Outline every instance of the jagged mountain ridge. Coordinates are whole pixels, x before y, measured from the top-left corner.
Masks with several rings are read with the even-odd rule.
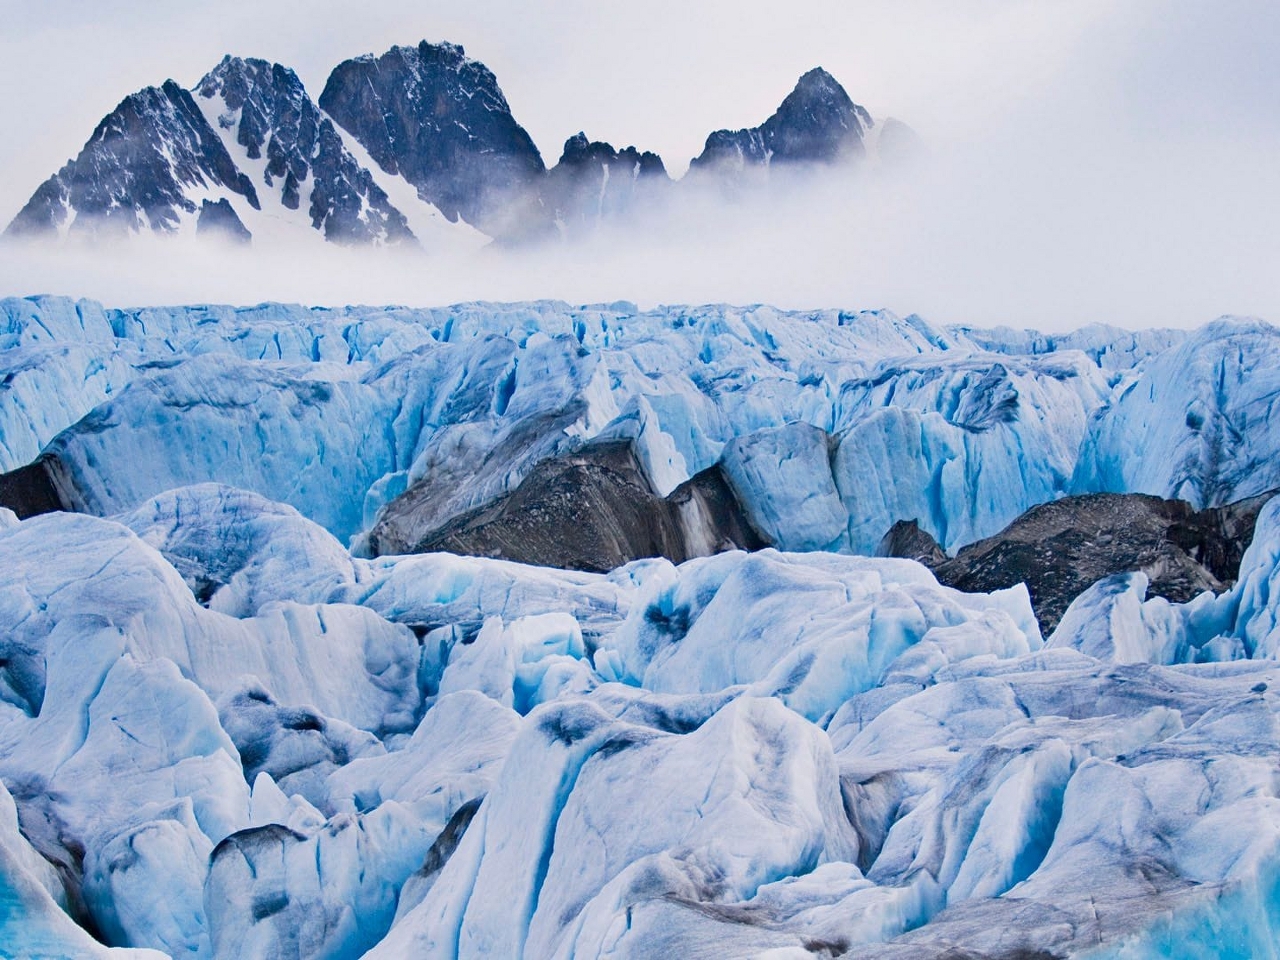
[[[491,70],[466,56],[463,47],[448,43],[433,45],[424,41],[416,47],[394,47],[380,57],[364,56],[340,63],[332,72],[319,100],[320,106],[363,145],[377,164],[389,174],[402,176],[453,222],[460,216],[491,235],[511,232],[510,220],[519,220],[522,206],[536,201],[536,188],[546,170],[540,154],[526,131],[516,122]]]
[[[583,131],[566,140],[559,162],[550,170],[542,191],[544,207],[562,234],[571,237],[588,234],[600,223],[618,219],[637,208],[662,201],[673,183],[660,156],[650,151],[641,151],[631,145],[619,151],[606,142],[590,141]]]
[[[185,233],[269,242],[314,231],[328,241],[344,244],[397,244],[425,240],[421,224],[447,244],[462,223],[502,243],[585,235],[601,223],[658,205],[672,183],[660,156],[631,146],[621,150],[580,134],[567,140],[559,162],[548,170],[537,147],[515,118],[493,72],[454,43],[422,43],[346,60],[333,69],[318,101],[312,100],[294,71],[283,65],[228,55],[189,91],[172,80],[129,96],[101,122],[79,155],[38,188],[4,233],[13,238]],[[700,181],[712,174],[737,179],[744,164],[766,172],[770,166],[833,165],[862,158],[872,119],[825,70],[809,70],[763,125],[749,130],[714,132],[692,167]]]

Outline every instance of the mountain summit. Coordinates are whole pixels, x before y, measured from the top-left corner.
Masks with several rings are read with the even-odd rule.
[[[874,124],[867,109],[854,103],[840,84],[820,66],[805,73],[774,114],[757,127],[733,131],[717,130],[708,137],[703,152],[690,163],[693,169],[711,170],[720,169],[742,170],[781,164],[821,163],[828,164],[861,157],[865,154],[864,137]]]
[[[541,155],[526,131],[515,120],[493,73],[483,64],[467,57],[462,46],[446,43],[434,45],[424,41],[415,47],[395,47],[378,58],[368,55],[346,61],[334,69],[319,100],[321,108],[363,145],[375,162],[389,174],[401,176],[452,222],[460,217],[492,236],[510,233],[523,207],[531,202],[546,171]]]
[[[240,205],[259,210],[260,202],[248,177],[240,171],[188,91],[170,79],[159,87],[148,87],[127,97],[101,121],[77,157],[43,183],[11,223],[6,233],[13,236],[82,235],[119,235],[138,231],[175,232],[185,223],[194,224],[202,209],[200,199],[237,199]]]
[[[258,59],[226,58],[197,84],[196,93],[242,166],[254,170],[255,187],[271,202],[288,211],[304,211],[305,222],[330,240],[345,243],[396,242],[413,238],[403,214],[390,203],[386,194],[346,148],[332,121],[323,116],[292,69]]]

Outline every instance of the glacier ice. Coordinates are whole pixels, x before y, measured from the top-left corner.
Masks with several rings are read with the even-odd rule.
[[[73,506],[103,515],[129,510],[174,487],[216,481],[290,504],[340,537],[386,552],[403,552],[450,518],[513,490],[537,462],[598,438],[630,437],[658,495],[723,459],[750,514],[777,547],[871,552],[894,520],[917,519],[949,549],[993,533],[1033,505],[1087,484],[1077,462],[1090,421],[1166,342],[1105,330],[1012,356],[1012,342],[880,312],[804,314],[722,307],[638,309],[628,304],[573,308],[563,304],[471,304],[439,309],[311,309],[278,305],[107,310],[88,301],[37,298],[0,304],[13,379],[0,392],[0,466],[17,467],[44,451],[55,456],[69,475]],[[831,472],[821,471],[821,437],[803,426],[826,432]],[[1224,323],[1204,334],[1228,338],[1248,325]],[[780,509],[797,518],[780,524]]]
[[[318,525],[260,496],[208,484],[169,492],[117,522],[67,514],[33,518],[0,532],[0,558],[13,573],[5,605],[10,646],[0,718],[0,779],[13,795],[23,836],[44,859],[18,863],[33,918],[83,911],[107,943],[221,958],[296,949],[309,956],[494,955],[649,955],[655,944],[706,950],[799,949],[817,943],[941,956],[951,943],[1060,950],[1156,937],[1167,914],[1195,923],[1225,896],[1263,903],[1276,865],[1269,833],[1239,838],[1233,855],[1215,855],[1216,829],[1273,796],[1259,766],[1280,729],[1270,693],[1280,674],[1265,645],[1254,660],[1161,665],[1182,658],[1150,644],[1129,658],[1135,630],[1179,624],[1184,638],[1219,629],[1224,652],[1273,602],[1261,587],[1275,573],[1277,508],[1267,508],[1236,591],[1142,617],[1140,594],[1094,624],[1092,639],[1042,642],[1024,589],[974,596],[943,588],[915,562],[813,553],[731,553],[681,564],[643,560],[603,576],[443,555],[353,559]],[[232,650],[281,643],[288,658],[325,656],[331,642],[350,653],[302,672],[261,662],[256,683],[207,667]],[[1181,800],[1207,761],[1230,771],[1207,811]],[[1152,891],[1129,880],[1129,858],[1148,858],[1178,882]],[[1132,797],[1125,841],[1105,841],[1114,813],[1099,797]],[[1236,923],[1241,938],[1266,938],[1265,909]],[[1164,831],[1188,838],[1173,858],[1152,839]],[[289,612],[328,623],[327,632],[289,627]],[[209,608],[233,584],[238,616]],[[1093,899],[1101,883],[1117,900],[1095,916]],[[58,545],[59,564],[41,562],[48,544]],[[1055,636],[1075,638],[1069,615]]]
[[[899,658],[917,643],[935,641],[937,627],[956,633],[963,624],[983,635],[974,652],[998,649],[1010,656],[1040,646],[1040,638],[1024,587],[980,598],[939,587],[924,568],[913,562],[851,558],[833,562],[828,554],[785,555],[768,550],[753,554],[731,553],[689,562],[663,578],[650,577],[623,624],[600,648],[618,656],[624,671],[621,678],[660,693],[706,693],[741,685],[758,695],[776,696],[807,719],[819,722],[855,694],[877,685]],[[952,644],[959,658],[964,644]]]
[[[373,956],[401,956],[424,950],[442,956],[598,954],[617,940],[630,904],[704,885],[704,897],[742,899],[764,883],[814,868],[821,860],[847,857],[852,847],[852,832],[842,826],[834,756],[819,731],[771,699],[738,698],[723,706],[694,731],[682,734],[617,720],[590,700],[548,705],[533,714],[517,738],[488,801],[484,824],[472,824],[471,831],[421,904],[405,916]],[[584,862],[577,851],[594,847],[599,855]],[[458,929],[434,921],[455,917]],[[605,807],[597,801],[603,795],[614,799]]]
[[[1089,427],[1071,486],[1082,493],[1095,490],[1144,492],[1189,501],[1194,507],[1217,506],[1280,487],[1280,468],[1276,467],[1277,434],[1269,419],[1280,380],[1273,358],[1280,343],[1280,332],[1265,322],[1220,320],[1195,332],[1181,344],[1152,358]],[[1136,448],[1144,450],[1141,457],[1131,455]]]
[[[236,617],[252,617],[271,600],[322,604],[356,579],[352,558],[329,533],[293,509],[244,490],[210,483],[167,491],[117,519],[158,552],[179,572],[195,596],[209,608]]]
[[[1235,586],[1179,604],[1148,596],[1141,572],[1104,579],[1079,596],[1049,638],[1042,637],[1025,588],[970,595],[941,586],[919,563],[865,556],[894,520],[915,519],[950,548],[992,532],[1030,505],[1078,489],[1151,490],[1211,503],[1271,488],[1270,367],[1275,330],[1255,321],[1223,321],[1187,336],[1091,328],[1066,336],[943,328],[885,313],[785,313],[765,308],[467,304],[440,310],[263,306],[107,310],[87,302],[44,298],[0,303],[0,446],[4,469],[55,456],[87,511],[0,521],[0,922],[5,950],[20,956],[758,956],[942,957],[956,955],[1273,956],[1280,901],[1280,795],[1273,769],[1280,742],[1280,500],[1263,509]],[[500,559],[373,550],[510,491],[541,459],[606,439],[629,438],[656,494],[717,463],[770,548],[687,560],[641,559],[604,574],[527,566]]]
[[[8,791],[0,783],[0,905],[0,938],[8,955],[15,957],[79,957],[106,960],[163,960],[168,954],[150,949],[108,948],[98,942],[68,916],[65,892],[55,870],[31,845],[22,834],[16,806]]]

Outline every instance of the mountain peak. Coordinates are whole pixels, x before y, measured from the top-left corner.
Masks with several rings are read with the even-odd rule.
[[[516,122],[493,73],[481,63],[467,58],[461,45],[422,41],[415,47],[394,47],[380,57],[349,60],[335,67],[319,100],[320,107],[365,147],[375,162],[390,175],[398,174],[415,187],[420,197],[435,205],[451,222],[461,218],[494,236],[504,236],[521,217],[512,214],[528,204],[546,170],[540,154],[526,131]]]
[[[146,87],[124,98],[98,125],[80,153],[40,187],[6,231],[14,235],[48,235],[73,230],[80,233],[176,232],[184,222],[193,221],[200,208],[188,191],[238,196],[255,210],[260,205],[252,183],[241,173],[187,90],[168,79],[160,87]]]
[[[830,73],[820,66],[816,66],[805,73],[798,80],[794,91],[817,91],[822,90],[835,92],[847,96],[843,88],[835,78]]]
[[[853,102],[839,82],[821,67],[816,67],[801,76],[795,87],[761,129],[775,159],[790,162],[830,162],[863,153],[862,137],[872,124],[872,119],[866,110]]]
[[[260,59],[227,56],[197,84],[197,94],[210,104],[209,114],[224,133],[230,150],[242,149],[248,160],[262,162],[259,187],[278,200],[286,210],[302,212],[313,229],[322,231],[327,239],[344,243],[384,242],[393,243],[413,239],[402,212],[396,209],[369,173],[348,152],[331,121],[323,116],[292,69]]]
[[[591,143],[584,130],[567,139],[564,145],[560,162],[560,164],[583,155],[589,150]]]
[[[864,154],[863,137],[873,122],[868,111],[853,102],[839,82],[823,68],[817,66],[803,74],[775,112],[761,126],[736,131],[722,130],[713,132],[708,138],[703,153],[691,162],[694,168],[744,171],[748,168],[765,168],[778,164],[809,163],[831,163],[859,157]]]

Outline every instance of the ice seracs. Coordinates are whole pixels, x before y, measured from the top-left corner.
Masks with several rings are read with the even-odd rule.
[[[14,378],[0,397],[0,416],[15,423],[9,463],[44,449],[67,479],[66,504],[100,513],[128,510],[171,487],[215,480],[286,502],[367,552],[400,552],[437,541],[452,521],[513,493],[541,462],[578,454],[594,442],[628,441],[652,496],[664,498],[708,468],[719,467],[760,539],[785,549],[830,549],[871,554],[893,522],[913,519],[950,550],[997,532],[1027,509],[1070,491],[1083,473],[1080,450],[1098,450],[1099,438],[1083,442],[1092,416],[1113,400],[1112,374],[1078,351],[1056,351],[1019,358],[985,352],[970,337],[885,313],[786,313],[765,308],[672,308],[641,312],[627,303],[578,308],[552,303],[428,310],[384,309],[307,310],[276,305],[103,311],[95,305],[44,299],[6,302]]]
[[[1262,321],[1224,319],[1198,330],[1185,341],[1152,359],[1091,425],[1072,483],[1075,491],[1133,491],[1186,500],[1196,507],[1217,506],[1280,487],[1280,469],[1275,466],[1276,433],[1270,422],[1273,395],[1280,383],[1274,362],[1280,332]],[[1139,458],[1128,454],[1140,444],[1145,454]]]
[[[1232,863],[1212,854],[1215,830],[1267,796],[1256,759],[1274,719],[1267,690],[1280,679],[1273,661],[1168,667],[1118,661],[1179,659],[1151,646],[1134,658],[1130,638],[1157,621],[1123,611],[1089,620],[1099,640],[1070,643],[1072,611],[1044,651],[1025,590],[983,597],[944,589],[915,562],[813,554],[731,553],[681,565],[644,560],[604,577],[442,555],[347,559],[331,536],[293,511],[254,495],[208,485],[167,493],[119,524],[58,513],[0,531],[0,557],[12,573],[0,777],[15,798],[23,836],[62,870],[57,879],[22,860],[30,911],[48,911],[62,889],[110,943],[219,957],[289,948],[313,956],[395,956],[417,949],[464,957],[502,950],[549,955],[645,954],[655,944],[795,948],[818,942],[939,957],[954,943],[1064,950],[1154,936],[1168,911],[1190,924],[1225,897],[1254,897],[1271,848],[1265,835],[1241,843]],[[1236,655],[1233,634],[1271,609],[1257,585],[1274,570],[1275,510],[1267,510],[1238,592],[1160,608],[1188,634],[1216,624],[1223,640],[1198,644],[1199,658]],[[232,683],[204,666],[277,646],[291,633],[283,593],[296,592],[328,627],[281,650],[314,666],[256,665],[261,681]],[[1230,771],[1207,812],[1177,800],[1207,761]],[[1101,776],[1107,795],[1134,798],[1122,846],[1090,842],[1114,817],[1096,798]],[[1174,885],[1139,891],[1127,877],[1131,856],[1153,856]],[[1232,923],[1245,942],[1267,936],[1262,914],[1233,906]],[[1151,846],[1161,829],[1187,838],[1173,858]],[[195,590],[211,605],[227,590],[241,619],[200,607]],[[35,542],[83,564],[42,564]],[[1120,905],[1094,913],[1100,888]]]
[[[1134,484],[1119,453],[1136,423],[1173,423],[1151,446],[1158,474],[1225,497],[1266,479],[1265,396],[1271,327],[1224,320],[1179,344],[1094,330],[1059,344],[942,328],[886,313],[788,313],[765,308],[466,304],[437,310],[191,307],[120,310],[46,299],[0,303],[8,377],[0,387],[0,445],[19,467],[34,450],[82,510],[0,520],[0,891],[20,919],[0,918],[17,955],[242,957],[724,955],[925,957],[1026,955],[1274,953],[1277,800],[1280,501],[1212,512],[1124,497],[1059,500],[1018,521],[1115,558],[1150,530],[1111,535],[1107,518],[1145,518],[1205,570],[1223,570],[1252,532],[1237,578],[1184,571],[1185,597],[1154,597],[1148,587],[1173,569],[1143,555],[1078,592],[1046,639],[1025,585],[965,594],[912,560],[864,556],[898,520],[953,546],[1001,529],[1036,497],[1059,498],[1096,463],[1116,485]],[[708,556],[644,557],[596,573],[439,552],[400,554],[445,529],[459,543],[502,544],[493,524],[523,486],[610,461],[600,451],[625,452],[627,480]],[[1197,429],[1158,385],[1180,375],[1217,404]],[[750,553],[713,536],[712,507],[759,536]],[[574,523],[572,485],[556,524]],[[718,477],[717,500],[689,484]]]

